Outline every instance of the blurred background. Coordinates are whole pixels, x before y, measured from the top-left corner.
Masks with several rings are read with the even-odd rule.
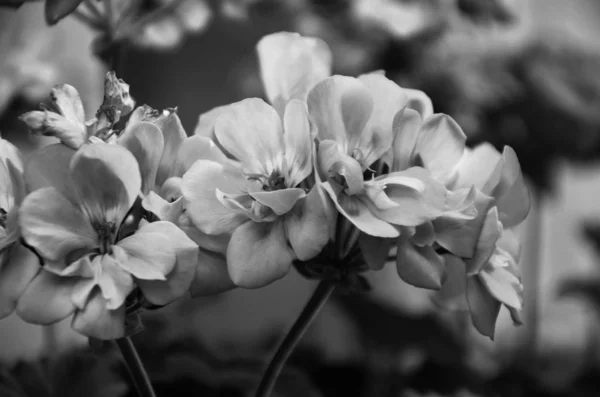
[[[373,290],[358,296],[338,294],[327,304],[291,358],[274,392],[280,396],[599,396],[600,388],[600,157],[600,2],[589,0],[185,0],[186,11],[161,20],[123,48],[119,74],[130,86],[137,103],[159,108],[176,107],[188,134],[192,135],[200,113],[251,96],[263,96],[254,44],[265,34],[285,30],[323,38],[334,52],[334,73],[352,76],[379,69],[402,86],[424,90],[433,100],[435,111],[450,114],[462,126],[472,145],[488,140],[499,149],[508,144],[516,150],[531,189],[534,206],[521,229],[523,252],[521,263],[526,296],[525,325],[514,329],[508,313],[501,312],[494,342],[475,333],[467,313],[442,310],[434,304],[429,293],[402,283],[392,265],[368,276]],[[293,271],[289,276],[261,290],[236,290],[208,298],[182,301],[144,316],[145,331],[133,337],[161,396],[243,396],[252,391],[277,342],[293,322],[316,285]],[[72,16],[51,27],[45,25],[42,3],[28,3],[16,10],[0,8],[0,133],[27,153],[46,142],[31,136],[16,117],[46,101],[52,85],[68,82],[80,91],[89,119],[101,102],[105,65],[91,52],[98,34]],[[0,321],[0,397],[5,384],[19,384],[24,396],[132,395],[113,349],[96,348],[90,357],[86,340],[69,329],[69,321],[46,328],[25,324],[14,315]],[[168,0],[144,0],[155,5]]]

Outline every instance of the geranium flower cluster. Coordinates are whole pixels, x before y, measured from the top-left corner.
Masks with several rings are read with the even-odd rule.
[[[332,56],[324,41],[284,32],[266,36],[256,45],[267,101],[253,97],[202,114],[194,134],[188,138],[174,108],[160,112],[145,106],[136,108],[127,85],[110,71],[106,77],[104,102],[92,120],[86,120],[78,92],[69,85],[56,86],[51,95],[53,106],[21,116],[33,133],[57,137],[60,143],[42,147],[23,162],[15,147],[2,140],[2,261],[0,266],[1,315],[8,315],[14,308],[25,321],[46,325],[73,315],[72,327],[85,335],[102,339],[120,338],[130,332],[127,319],[139,309],[164,306],[190,291],[195,296],[219,293],[235,287],[260,288],[285,276],[293,265],[310,276],[347,281],[364,271],[375,271],[394,261],[403,281],[428,290],[446,289],[444,296],[466,296],[477,330],[491,337],[501,304],[509,308],[516,322],[523,303],[518,265],[519,249],[512,228],[524,220],[529,210],[529,199],[516,156],[508,146],[501,154],[488,144],[466,149],[463,131],[449,116],[433,113],[431,101],[423,92],[402,88],[378,72],[355,77],[331,76]]]

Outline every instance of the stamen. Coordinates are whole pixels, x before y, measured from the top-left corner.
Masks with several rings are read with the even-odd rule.
[[[94,229],[95,229],[99,238],[101,246],[101,253],[107,253],[109,249],[110,245],[112,245],[112,237],[116,232],[116,224],[113,222],[108,222],[102,224],[98,223],[94,225]]]

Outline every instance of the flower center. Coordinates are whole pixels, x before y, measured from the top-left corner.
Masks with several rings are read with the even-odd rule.
[[[0,209],[0,227],[4,228],[6,227],[7,213],[8,212],[1,208]]]
[[[102,255],[108,252],[109,248],[112,244],[112,238],[116,232],[116,224],[113,222],[108,222],[104,223],[95,223],[94,228],[97,233],[100,243],[101,248],[100,249]]]
[[[248,180],[256,180],[260,182],[264,191],[272,191],[285,189],[287,187],[285,177],[281,175],[280,171],[274,170],[269,176],[258,174],[251,174],[247,176]]]

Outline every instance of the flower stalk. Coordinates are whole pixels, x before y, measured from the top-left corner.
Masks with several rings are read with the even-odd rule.
[[[269,397],[275,385],[277,379],[290,355],[316,316],[327,301],[335,288],[335,284],[326,280],[320,282],[305,307],[277,350],[265,372],[255,394],[255,397]]]
[[[129,337],[117,339],[115,341],[121,353],[130,374],[135,387],[139,396],[142,397],[156,397],[155,393],[148,375],[145,370],[142,362],[133,343]]]

